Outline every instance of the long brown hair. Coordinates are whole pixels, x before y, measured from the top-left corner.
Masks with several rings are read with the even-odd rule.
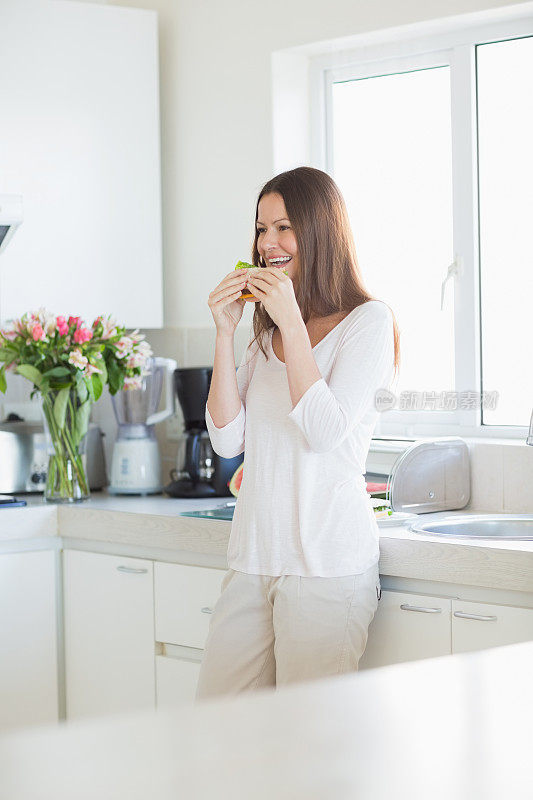
[[[260,191],[256,204],[255,223],[257,223],[259,202],[264,195],[277,192],[282,198],[296,238],[299,261],[299,273],[293,282],[296,299],[305,323],[312,317],[323,317],[340,312],[346,314],[366,302],[377,299],[371,296],[364,285],[357,258],[352,230],[343,197],[337,185],[328,174],[315,168],[303,166],[282,173],[269,180]],[[255,306],[253,321],[254,339],[263,353],[268,361],[263,336],[276,325],[262,304],[258,302]],[[392,310],[394,335],[394,358],[395,374],[399,365],[399,330]],[[257,248],[258,232],[256,224],[251,261],[254,266],[266,266]]]

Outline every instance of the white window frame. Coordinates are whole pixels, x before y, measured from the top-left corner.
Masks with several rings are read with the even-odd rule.
[[[483,386],[481,368],[480,287],[476,71],[476,45],[533,35],[533,13],[489,24],[455,23],[455,27],[447,25],[445,31],[415,37],[411,35],[402,37],[399,29],[391,30],[390,40],[374,45],[362,44],[355,48],[335,50],[330,44],[328,55],[316,55],[309,59],[310,153],[312,165],[332,174],[332,139],[331,124],[332,86],[335,81],[370,77],[439,66],[449,66],[451,86],[453,213],[453,251],[461,260],[460,276],[454,282],[454,319],[456,343],[461,340],[461,348],[455,347],[456,391],[491,391],[498,387]],[[493,439],[525,439],[529,427],[519,426],[481,425],[481,408],[447,412],[391,410],[381,414],[374,434],[380,436],[412,436],[459,435]],[[448,266],[442,264],[444,280]]]

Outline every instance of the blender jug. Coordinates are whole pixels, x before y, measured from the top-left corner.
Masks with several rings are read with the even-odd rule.
[[[173,359],[151,357],[147,361],[140,388],[125,388],[111,396],[115,416],[119,427],[113,451],[111,470],[111,481],[108,491],[112,494],[158,494],[162,491],[160,454],[154,425],[175,414],[175,402],[173,388],[173,373],[178,363]],[[157,413],[163,386],[165,382],[165,408]]]

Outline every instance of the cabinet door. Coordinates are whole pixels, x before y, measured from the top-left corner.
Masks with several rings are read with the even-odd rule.
[[[383,590],[374,619],[369,627],[368,638],[366,649],[359,663],[359,670],[368,668],[444,655],[451,653],[451,601],[445,598]]]
[[[198,651],[198,658],[185,658],[179,655],[171,654],[167,651],[166,655],[156,655],[156,685],[157,709],[163,709],[170,708],[187,703],[194,702],[201,662],[201,655],[202,651]]]
[[[155,708],[154,626],[153,621],[153,570],[152,561],[76,551],[65,551],[64,556],[65,647],[66,661],[66,702],[68,719],[125,711],[136,708]]]
[[[170,643],[195,648],[203,649],[207,638],[211,614],[221,592],[221,584],[226,574],[226,570],[156,562],[154,579],[155,583],[155,616],[156,638],[157,642]]]
[[[5,320],[42,305],[54,313],[76,313],[90,325],[97,315],[110,313],[127,328],[160,328],[163,324],[161,221],[160,138],[157,12],[96,3],[0,2],[0,74],[10,76],[2,82],[0,114],[2,179],[1,191],[23,196],[24,221],[0,259],[0,319]],[[124,274],[131,287],[142,286],[142,291],[125,291]]]
[[[453,599],[452,604],[452,646],[454,654],[533,640],[533,609],[463,601]]]
[[[0,726],[2,730],[19,726],[57,722],[58,716],[57,628],[56,622],[55,554],[52,550],[0,555]]]

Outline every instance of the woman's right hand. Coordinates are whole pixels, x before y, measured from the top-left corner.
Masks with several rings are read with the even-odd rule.
[[[218,332],[229,335],[233,334],[243,314],[245,300],[239,299],[246,285],[247,269],[238,269],[229,273],[209,295],[208,303]]]

